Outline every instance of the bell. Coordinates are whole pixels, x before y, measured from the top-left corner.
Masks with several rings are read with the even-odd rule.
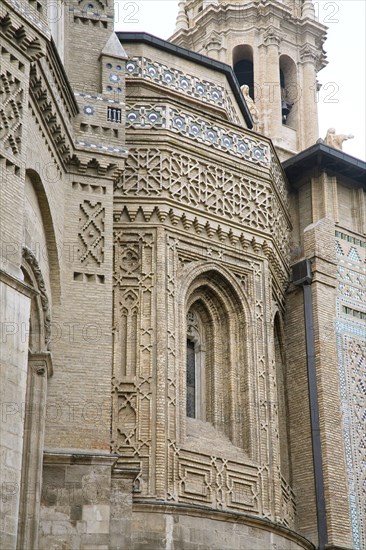
[[[283,117],[287,118],[291,110],[291,106],[288,102],[284,101],[282,101],[282,113]]]
[[[287,118],[291,110],[292,106],[293,105],[287,102],[288,101],[283,100],[282,103],[282,121],[285,125],[286,124]]]

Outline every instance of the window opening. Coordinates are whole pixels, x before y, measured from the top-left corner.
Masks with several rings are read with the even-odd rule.
[[[191,340],[187,339],[187,356],[186,379],[186,390],[187,394],[186,401],[186,413],[188,417],[192,418],[196,418],[196,363],[195,354],[196,356],[195,343]]]
[[[117,108],[109,107],[107,109],[107,120],[110,122],[120,123],[122,122],[121,109]]]

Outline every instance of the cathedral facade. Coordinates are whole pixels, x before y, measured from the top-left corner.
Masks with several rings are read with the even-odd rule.
[[[0,7],[1,341],[1,548],[23,550],[228,549],[257,550],[366,549],[365,501],[366,243],[365,163],[341,151],[343,137],[330,130],[325,140],[319,139],[317,117],[317,73],[327,63],[323,47],[327,29],[316,20],[313,0],[181,0],[175,33],[168,42],[144,33],[113,33],[113,7],[108,0],[3,0]]]

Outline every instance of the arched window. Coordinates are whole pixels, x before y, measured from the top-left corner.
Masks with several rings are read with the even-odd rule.
[[[290,57],[286,55],[281,55],[279,67],[280,73],[282,120],[283,124],[296,130],[298,125],[298,105],[301,93],[298,86],[296,65]]]
[[[250,434],[249,410],[244,405],[250,391],[247,349],[246,325],[242,300],[233,287],[221,274],[213,270],[202,274],[193,281],[188,290],[186,306],[186,329],[184,335],[184,357],[185,365],[183,382],[185,387],[185,416],[211,423],[217,431],[225,434],[234,444],[247,450],[249,448]]]
[[[234,48],[233,53],[233,68],[236,76],[240,85],[241,86],[245,84],[249,85],[249,93],[252,99],[255,100],[254,83],[254,75],[253,54],[253,50],[251,46],[247,45],[239,45]]]
[[[205,421],[207,416],[206,413],[206,363],[205,359],[206,353],[206,340],[212,341],[212,337],[209,319],[204,307],[198,300],[192,305],[187,314],[187,351],[186,374],[186,389],[187,393],[186,404],[187,417],[196,418]]]
[[[195,355],[196,355],[195,343],[187,337],[187,372],[186,377],[187,387],[187,400],[186,398],[187,406],[186,408],[187,412],[187,416],[192,418],[196,418],[196,414],[197,408],[196,402],[199,391],[197,380],[197,376],[198,372]]]

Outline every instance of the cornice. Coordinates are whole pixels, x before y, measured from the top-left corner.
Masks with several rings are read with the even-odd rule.
[[[167,227],[171,227],[178,231],[184,231],[226,247],[231,247],[235,250],[241,249],[245,255],[252,254],[261,256],[267,260],[281,290],[284,294],[289,280],[289,271],[288,262],[275,243],[275,239],[269,230],[265,232],[248,227],[243,228],[242,224],[211,216],[205,212],[195,212],[188,208],[180,209],[174,201],[161,200],[157,206],[155,198],[154,203],[143,202],[132,199],[121,203],[116,203],[114,207],[114,231],[127,225],[131,228],[131,223],[138,225],[139,223],[155,225],[162,224]]]
[[[36,10],[36,8],[29,3],[19,0],[1,0],[5,7],[4,12],[9,9],[8,14],[15,18],[19,27],[26,28],[26,32],[31,33],[35,32],[41,34],[45,39],[50,39],[51,33],[47,23],[46,15]]]
[[[62,166],[65,171],[71,171],[83,174],[91,174],[114,179],[118,177],[123,165],[123,160],[127,155],[127,149],[115,150],[115,148],[87,142],[78,142],[74,137],[71,120],[62,115],[64,110],[60,106],[49,87],[50,83],[48,82],[43,69],[39,64],[33,63],[30,72],[30,96],[33,100],[34,108],[47,131],[50,141],[54,147]]]
[[[137,56],[131,56],[126,65],[126,80],[127,86],[136,86],[138,83],[140,94],[133,99],[138,103],[141,96],[141,87],[146,87],[159,91],[158,96],[163,96],[161,100],[166,101],[166,97],[169,93],[177,102],[177,105],[182,104],[182,99],[184,104],[192,104],[192,108],[196,108],[198,112],[202,112],[202,108],[206,109],[214,113],[222,119],[224,118],[232,122],[240,124],[240,119],[232,103],[227,83],[218,83],[213,80],[205,79],[194,74],[185,72],[173,66],[153,60],[147,57]],[[130,104],[130,93],[127,89],[127,98]],[[133,94],[134,88],[131,89]]]
[[[44,37],[48,38],[47,34],[43,36],[39,37],[37,31],[40,29],[35,30],[31,26],[28,19],[22,20],[21,16],[20,6],[18,2],[14,2],[18,7],[12,6],[12,8],[17,10],[16,12],[3,10],[0,14],[0,36],[1,36],[30,61],[34,61],[45,55],[46,51]]]
[[[44,464],[53,464],[86,465],[103,465],[112,467],[119,457],[119,455],[106,451],[104,452],[100,450],[68,449],[58,448],[54,449],[48,448],[44,448],[43,457]]]
[[[47,62],[49,65],[56,86],[70,117],[78,114],[79,110],[77,102],[75,98],[74,93],[61,60],[55,44],[53,38],[47,43]]]
[[[157,513],[175,515],[182,515],[217,520],[222,522],[240,524],[258,528],[264,531],[269,531],[284,537],[305,550],[315,550],[315,546],[306,538],[284,525],[253,515],[237,511],[233,512],[226,510],[219,510],[198,504],[191,504],[166,502],[149,497],[143,498],[138,495],[134,495],[133,502],[133,512],[144,512],[150,514]]]
[[[59,109],[54,98],[51,93],[49,87],[50,84],[45,77],[42,69],[39,64],[35,63],[31,65],[30,74],[30,83],[29,90],[30,96],[34,101],[35,108],[38,112],[49,134],[51,140],[62,163],[63,164],[67,163],[71,155],[72,148],[71,127],[70,121],[65,120],[59,113]]]
[[[260,28],[264,30],[271,26],[281,31],[285,26],[285,33],[289,32],[297,36],[299,32],[299,26],[301,29],[301,33],[307,32],[318,37],[320,32],[325,39],[327,28],[326,26],[314,19],[306,18],[300,18],[292,14],[291,8],[280,2],[273,0],[269,3],[255,2],[247,1],[242,4],[226,4],[210,5],[203,10],[192,23],[191,27],[187,29],[180,29],[169,38],[169,42],[190,47],[200,38],[200,43],[206,38],[202,33],[207,28],[211,28],[218,32],[226,32],[228,21],[232,20],[234,22],[231,26],[230,32],[240,31]]]

